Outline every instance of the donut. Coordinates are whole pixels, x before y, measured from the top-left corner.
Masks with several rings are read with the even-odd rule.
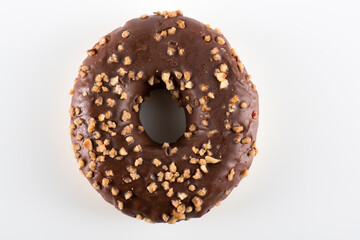
[[[179,11],[157,12],[150,16],[146,15],[133,19],[100,39],[87,53],[74,84],[70,109],[70,132],[73,149],[81,172],[105,200],[127,215],[152,223],[163,222],[171,223],[201,217],[213,207],[220,204],[247,174],[253,159],[257,153],[256,142],[259,109],[257,91],[239,57],[220,31],[191,18],[186,17]],[[156,88],[167,89],[186,112],[186,132],[174,143],[156,143],[148,136],[140,121],[139,110],[146,96]]]

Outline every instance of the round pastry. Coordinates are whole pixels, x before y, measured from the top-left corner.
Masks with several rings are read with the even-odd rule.
[[[242,63],[226,39],[219,30],[182,15],[181,11],[165,12],[150,16],[145,15],[127,22],[124,26],[117,29],[100,39],[93,48],[87,51],[88,55],[79,69],[79,74],[75,81],[70,111],[71,121],[70,131],[74,152],[81,171],[104,199],[126,214],[150,222],[165,222],[172,223],[203,215],[225,198],[247,173],[257,150],[255,145],[258,122],[258,97],[256,89]],[[186,132],[174,143],[159,144],[151,140],[142,127],[139,116],[139,110],[144,99],[155,88],[166,88],[186,111]]]

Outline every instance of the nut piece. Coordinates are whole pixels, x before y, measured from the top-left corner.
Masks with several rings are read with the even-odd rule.
[[[131,191],[127,191],[124,195],[125,199],[127,200],[131,198],[133,194]]]
[[[122,114],[122,121],[126,121],[130,119],[131,119],[131,115],[130,112],[128,112],[124,110]]]
[[[199,212],[200,210],[201,212],[201,207],[203,203],[203,202],[199,197],[195,196],[195,197],[191,199],[193,200],[191,200],[195,207],[195,211]]]
[[[175,34],[176,30],[176,28],[174,27],[170,27],[172,28],[168,29],[168,34],[171,35]]]
[[[177,23],[179,29],[184,29],[185,27],[185,22],[181,20],[178,20]]]
[[[225,44],[225,40],[223,38],[219,37],[217,37],[216,40],[217,43],[221,45],[224,45]]]
[[[124,65],[130,65],[132,62],[130,57],[128,56],[127,55],[124,59]]]
[[[93,149],[93,146],[91,140],[89,139],[85,139],[83,143],[83,146],[89,150],[90,151],[94,150]]]
[[[209,42],[211,39],[210,35],[205,35],[207,36],[204,36],[203,40],[206,42]]]
[[[178,196],[181,200],[184,200],[188,195],[186,193],[180,192],[179,191]]]
[[[155,158],[153,160],[153,164],[157,167],[159,167],[162,163],[159,159]]]
[[[214,158],[210,156],[205,156],[206,163],[208,163],[215,164],[220,162],[222,160]]]
[[[225,79],[225,80],[220,83],[220,89],[224,89],[229,85],[228,80]]]
[[[119,154],[122,156],[126,156],[128,154],[124,147],[123,147],[119,150]]]
[[[156,183],[154,182],[151,183],[151,184],[147,186],[147,190],[151,193],[155,192],[158,187]]]
[[[113,188],[112,187],[111,192],[113,196],[117,196],[119,194],[119,190],[117,188]]]
[[[118,200],[117,202],[118,206],[119,209],[122,210],[124,205],[123,202],[122,202]]]
[[[232,168],[227,176],[228,180],[231,181],[233,180],[233,177],[235,173],[235,170],[233,169]]]
[[[248,169],[246,169],[241,172],[240,177],[241,179],[246,177],[247,175],[248,177],[248,171],[249,173]]]
[[[128,38],[130,36],[130,32],[127,30],[126,30],[122,32],[122,38]]]

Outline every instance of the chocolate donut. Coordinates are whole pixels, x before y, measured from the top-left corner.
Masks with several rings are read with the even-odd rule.
[[[124,26],[117,29],[100,39],[93,48],[87,51],[88,56],[80,67],[78,76],[75,81],[70,111],[71,121],[70,131],[74,152],[81,171],[104,199],[126,214],[150,222],[166,222],[171,223],[204,215],[214,206],[219,204],[246,175],[257,150],[255,145],[258,122],[258,95],[254,85],[239,58],[226,39],[219,30],[182,15],[181,11],[165,12],[150,16],[145,15],[127,22]],[[154,88],[166,88],[186,111],[186,133],[174,143],[158,144],[151,140],[142,127],[139,116],[139,110],[144,99]]]

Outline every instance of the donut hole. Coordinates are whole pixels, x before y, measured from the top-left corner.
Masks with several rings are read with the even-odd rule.
[[[175,143],[184,133],[186,129],[186,118],[184,109],[182,107],[178,107],[178,103],[173,99],[171,94],[168,90],[164,89],[155,89],[150,92],[150,98],[146,101],[141,104],[140,113],[140,120],[148,136],[155,142],[161,144],[165,142],[171,143]]]

